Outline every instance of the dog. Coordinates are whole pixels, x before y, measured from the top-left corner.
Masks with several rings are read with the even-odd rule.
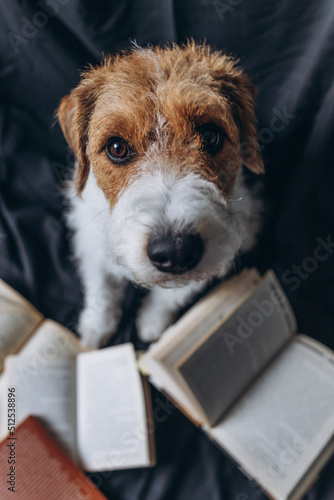
[[[249,250],[254,244],[259,227],[259,203],[244,185],[244,166],[256,174],[262,174],[264,169],[257,137],[257,123],[254,109],[256,94],[255,87],[233,59],[204,45],[190,41],[181,46],[141,48],[137,46],[117,55],[106,57],[102,64],[85,72],[78,86],[61,101],[57,114],[64,135],[76,158],[76,167],[67,192],[70,208],[66,219],[73,232],[74,249],[84,289],[84,306],[79,318],[78,329],[84,343],[93,347],[104,345],[117,329],[121,314],[121,303],[128,280],[150,290],[137,316],[138,335],[144,342],[152,342],[174,321],[178,311],[206,287],[212,278],[222,278],[230,270],[236,255]]]

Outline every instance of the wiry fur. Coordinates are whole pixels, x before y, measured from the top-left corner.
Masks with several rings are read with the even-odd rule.
[[[74,242],[85,292],[85,304],[80,319],[79,329],[86,343],[97,346],[106,341],[117,327],[120,314],[119,306],[126,280],[130,280],[152,290],[139,314],[137,324],[140,337],[148,341],[155,339],[173,319],[178,308],[182,306],[212,278],[225,276],[236,254],[251,247],[258,228],[257,206],[244,186],[241,171],[242,162],[257,174],[264,170],[258,147],[254,109],[255,97],[254,87],[231,58],[211,51],[209,47],[190,43],[183,47],[133,50],[127,54],[106,59],[103,65],[88,71],[77,88],[62,100],[58,114],[65,136],[77,159],[77,168],[70,197],[72,207],[67,220],[74,231]],[[179,275],[163,273],[154,267],[147,254],[147,241],[152,234],[181,234],[190,230],[200,234],[205,246],[203,257],[195,267]],[[225,131],[226,138],[223,149],[212,157],[203,151],[197,127],[206,123],[215,123]],[[114,165],[105,154],[105,144],[111,136],[122,137],[136,153],[130,163],[120,166]]]

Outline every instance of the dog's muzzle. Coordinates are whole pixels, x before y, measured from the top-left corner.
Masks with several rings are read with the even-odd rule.
[[[147,246],[147,254],[153,265],[161,272],[175,274],[181,274],[195,267],[200,261],[204,252],[204,244],[201,236],[197,233],[193,234],[179,234],[175,236],[171,235],[155,235],[150,237]]]

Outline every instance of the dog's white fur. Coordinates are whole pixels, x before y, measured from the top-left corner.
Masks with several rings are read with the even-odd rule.
[[[245,187],[241,166],[242,162],[255,173],[263,173],[263,164],[257,143],[256,120],[254,112],[255,89],[231,58],[190,42],[185,47],[149,50],[138,48],[124,58],[107,59],[103,65],[86,73],[78,87],[62,101],[58,113],[64,135],[77,157],[78,165],[67,193],[69,200],[68,222],[73,231],[74,248],[84,288],[84,307],[79,319],[79,331],[85,344],[97,347],[105,343],[117,328],[121,313],[121,304],[127,279],[150,290],[137,316],[138,335],[145,341],[155,340],[174,319],[179,308],[184,306],[214,278],[226,276],[238,252],[250,250],[259,227],[259,203]],[[148,255],[148,241],[166,235],[172,239],[180,236],[199,235],[205,251],[196,266],[179,274],[159,271],[164,267],[154,265]],[[226,132],[226,145],[213,159],[200,152],[201,144],[195,136],[196,125],[209,124],[216,121]],[[134,137],[135,148],[140,152],[131,164],[121,166],[107,159],[106,150],[107,132],[112,137]],[[179,106],[186,96],[186,105],[180,114]],[[141,126],[145,132],[145,139],[137,133]],[[149,143],[142,149],[140,143],[143,139]],[[126,82],[125,98],[122,89],[122,82]],[[139,95],[143,105],[137,106],[137,100]],[[137,77],[131,81],[132,69]]]
[[[97,347],[105,343],[116,330],[121,314],[120,304],[123,297],[126,281],[130,280],[151,289],[142,306],[137,319],[138,332],[141,339],[148,342],[157,339],[161,333],[174,319],[179,308],[184,306],[199,292],[204,288],[212,277],[222,277],[228,272],[238,252],[249,250],[254,243],[259,226],[259,203],[245,187],[242,172],[238,175],[231,200],[226,200],[215,184],[193,173],[179,174],[176,169],[168,168],[159,157],[152,154],[141,171],[120,195],[112,211],[103,191],[98,187],[92,169],[81,197],[77,196],[74,188],[67,191],[71,207],[68,213],[68,222],[74,233],[74,251],[78,261],[85,293],[85,304],[79,319],[79,329],[84,343]],[[167,275],[157,270],[149,259],[146,250],[149,235],[169,228],[175,235],[190,227],[200,234],[205,244],[204,255],[196,267],[180,275]]]

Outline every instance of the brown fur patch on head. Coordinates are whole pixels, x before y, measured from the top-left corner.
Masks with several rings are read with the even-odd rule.
[[[79,194],[85,186],[91,164],[99,185],[112,205],[116,203],[118,195],[126,186],[149,162],[151,166],[156,163],[178,171],[182,176],[185,172],[193,171],[216,183],[225,195],[230,195],[242,162],[257,174],[263,171],[263,164],[259,151],[254,110],[255,90],[249,79],[236,67],[233,59],[212,51],[209,47],[191,42],[184,46],[138,50],[135,49],[125,54],[107,58],[102,65],[88,71],[77,88],[68,96],[63,99],[58,111],[58,117],[64,134],[78,161],[77,186]],[[210,122],[221,128],[226,138],[223,148],[214,156],[207,155],[201,146],[201,139],[197,128]],[[105,151],[106,143],[112,137],[118,137],[126,141],[133,152],[133,158],[125,165],[115,165],[107,156]]]
[[[57,116],[64,135],[68,144],[74,153],[78,164],[78,169],[76,183],[78,191],[81,192],[84,187],[88,177],[89,171],[89,159],[86,152],[87,136],[88,127],[95,103],[103,84],[103,75],[92,68],[89,72],[84,75],[79,85],[67,96],[63,98],[57,111]]]
[[[217,61],[215,69],[217,70],[216,76],[217,80],[221,82],[221,91],[223,95],[227,97],[232,107],[232,115],[238,127],[240,136],[240,142],[239,151],[244,164],[252,171],[257,174],[264,173],[264,166],[262,157],[260,151],[258,140],[257,121],[255,113],[256,93],[256,88],[248,77],[243,73],[241,69],[236,67],[236,61],[230,59],[227,61]]]

